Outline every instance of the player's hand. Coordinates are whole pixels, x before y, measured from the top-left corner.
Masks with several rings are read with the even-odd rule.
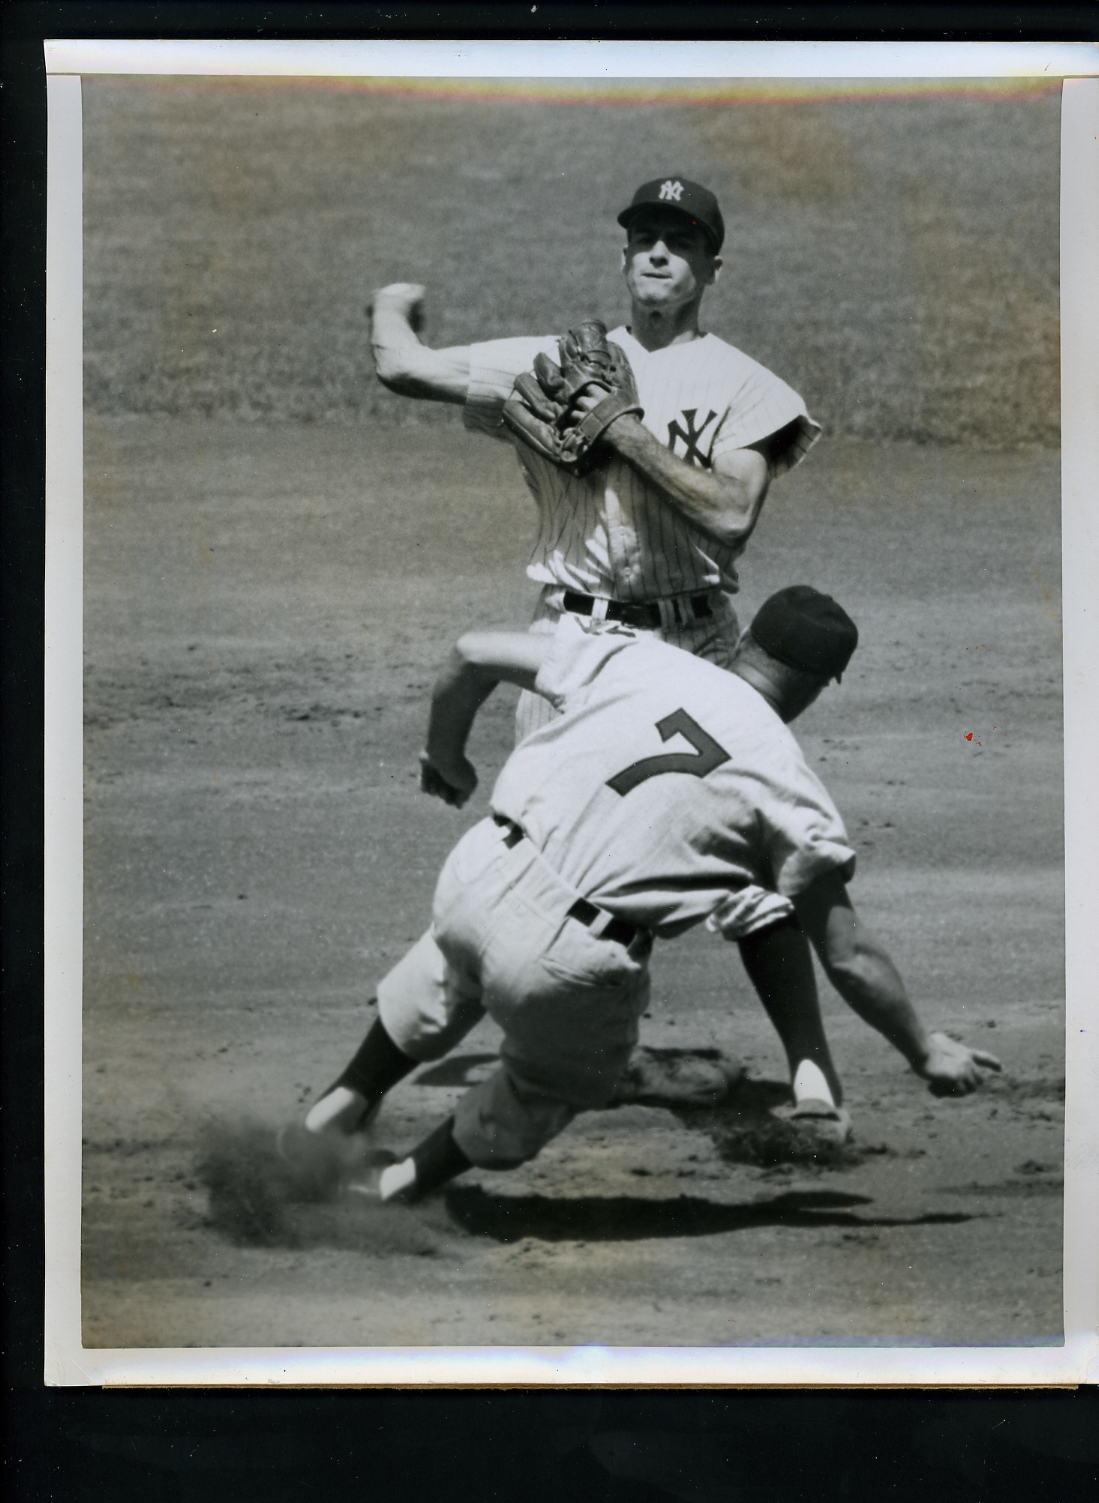
[[[420,787],[423,792],[438,798],[455,807],[462,807],[476,788],[478,779],[472,764],[464,757],[458,757],[442,766],[425,753],[420,756]]]
[[[968,1094],[979,1088],[984,1078],[984,1071],[999,1072],[1002,1068],[999,1059],[986,1051],[971,1048],[941,1032],[929,1035],[927,1055],[917,1071],[928,1083],[931,1093],[938,1096],[958,1096]]]
[[[404,319],[415,332],[419,333],[423,326],[424,319],[423,304],[426,289],[422,285],[410,283],[393,283],[375,291],[367,310],[369,316],[374,319],[381,313],[393,313]]]
[[[598,407],[604,399],[603,393],[588,390],[580,393],[573,400],[570,409],[570,416],[578,422]],[[627,412],[621,414],[606,425],[601,435],[601,442],[604,446],[615,447],[615,440],[623,425],[634,424],[641,428],[641,419],[634,413]]]

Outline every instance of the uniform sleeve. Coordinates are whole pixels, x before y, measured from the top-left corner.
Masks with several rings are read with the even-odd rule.
[[[726,895],[706,919],[706,928],[730,940],[738,940],[787,918],[794,913],[794,907],[789,898],[755,885],[749,885]]]
[[[623,650],[642,641],[636,633],[616,623],[593,622],[566,613],[556,623],[551,647],[535,679],[534,689],[558,709],[562,709],[587,690],[609,660]]]
[[[556,339],[551,336],[539,337],[516,337],[470,345],[470,378],[463,416],[464,425],[467,429],[500,438],[508,437],[501,423],[501,411],[517,376],[531,368],[535,354],[539,353],[556,354]]]
[[[772,479],[786,473],[801,461],[820,436],[821,428],[808,414],[802,399],[792,388],[764,367],[753,362],[753,368],[741,385],[727,411],[715,439],[711,453],[711,464],[725,454],[762,441],[784,430],[782,447],[771,455],[769,472]]]
[[[819,877],[827,873],[838,873],[846,882],[854,875],[856,856],[850,845],[842,820],[826,789],[803,762],[790,769],[780,785],[773,786],[761,812],[761,835],[765,848],[771,888],[790,899],[805,890]]]

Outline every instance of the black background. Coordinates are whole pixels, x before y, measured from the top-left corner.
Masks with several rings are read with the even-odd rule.
[[[3,76],[0,104],[4,207],[0,241],[4,293],[0,464],[3,504],[2,598],[2,900],[4,1277],[2,1289],[7,1495],[38,1500],[290,1500],[339,1497],[541,1502],[595,1499],[618,1503],[832,1500],[1068,1500],[1099,1495],[1099,1408],[1095,1391],[739,1390],[151,1390],[45,1389],[42,1384],[42,949],[42,575],[44,555],[45,93],[42,41],[47,37],[306,39],[392,37],[638,38],[820,40],[1095,41],[1099,28],[1094,4],[1006,5],[411,5],[264,3],[19,3],[0,6]],[[612,1473],[600,1459],[599,1436],[632,1431],[657,1447],[666,1462],[663,1487]]]

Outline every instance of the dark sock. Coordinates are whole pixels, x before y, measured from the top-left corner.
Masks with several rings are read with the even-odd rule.
[[[415,1148],[410,1155],[416,1170],[416,1182],[413,1194],[417,1197],[437,1188],[472,1167],[472,1163],[453,1138],[454,1117],[450,1116]]]
[[[421,1063],[406,1054],[392,1041],[380,1019],[374,1022],[353,1058],[328,1090],[341,1086],[354,1090],[365,1096],[371,1106],[382,1099],[387,1092]]]

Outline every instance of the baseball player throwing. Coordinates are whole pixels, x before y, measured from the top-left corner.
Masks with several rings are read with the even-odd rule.
[[[699,325],[702,298],[719,276],[725,229],[718,202],[709,190],[676,174],[644,183],[618,217],[626,232],[623,266],[631,320],[608,336],[629,362],[637,398],[600,436],[598,463],[582,472],[562,466],[524,441],[524,434],[504,419],[517,379],[559,350],[555,336],[507,338],[463,347],[432,349],[420,341],[424,288],[410,283],[382,288],[373,298],[373,349],[379,380],[398,394],[462,404],[467,428],[514,442],[523,474],[537,504],[538,528],[526,574],[542,588],[535,624],[548,630],[562,612],[627,622],[728,667],[740,632],[729,596],[738,589],[737,563],[758,521],[770,481],[796,465],[820,434],[799,396],[776,375]],[[517,712],[520,737],[554,712],[539,696],[523,695]]]
[[[476,711],[501,679],[544,694],[558,713],[512,752],[491,794],[491,814],[467,832],[446,861],[436,889],[432,928],[384,979],[378,990],[379,1018],[337,1083],[309,1110],[299,1139],[350,1143],[391,1086],[419,1063],[445,1054],[485,1008],[503,1031],[499,1067],[460,1099],[456,1112],[400,1161],[360,1169],[349,1187],[386,1199],[422,1196],[471,1166],[504,1170],[530,1159],[580,1111],[607,1103],[628,1062],[648,999],[647,964],[654,938],[672,938],[700,922],[751,949],[756,978],[781,987],[798,970],[800,924],[841,996],[894,1046],[937,1095],[967,1094],[998,1060],[924,1028],[888,955],[863,925],[847,894],[855,857],[832,799],[806,763],[788,726],[846,667],[858,639],[853,623],[837,603],[807,586],[794,586],[765,601],[740,645],[731,672],[628,628],[565,616],[552,634],[474,632],[462,639],[435,686],[423,767],[424,788],[452,803],[463,804],[477,783],[464,749]]]

